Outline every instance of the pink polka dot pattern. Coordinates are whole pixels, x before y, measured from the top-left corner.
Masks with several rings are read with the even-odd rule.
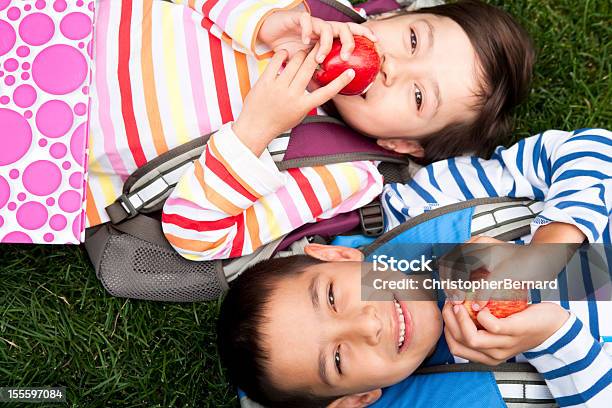
[[[52,101],[45,102],[39,109],[36,115],[36,124],[38,129],[45,136],[53,138],[57,138],[65,135],[68,130],[72,127],[73,121],[73,115],[72,111],[67,103],[60,100],[50,100]]]
[[[55,29],[54,23],[50,17],[43,13],[34,13],[26,16],[21,22],[19,26],[19,32],[20,36],[27,44],[35,46],[45,44],[53,37]]]
[[[25,168],[22,179],[24,187],[31,193],[40,196],[46,196],[55,192],[60,186],[62,179],[62,173],[56,164],[50,161],[45,160],[41,160],[32,163]]]
[[[82,85],[88,73],[88,64],[86,59],[78,49],[62,44],[51,46],[45,49],[36,56],[32,65],[32,74],[35,82],[41,89],[51,94],[60,95],[72,92]]]
[[[92,25],[95,2],[79,0],[0,0],[0,124],[0,243],[78,243],[82,240],[85,221],[84,203],[89,102],[89,88],[91,83]]]

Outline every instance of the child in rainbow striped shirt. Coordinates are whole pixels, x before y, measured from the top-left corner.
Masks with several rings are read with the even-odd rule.
[[[89,227],[108,221],[104,208],[119,197],[124,180],[139,167],[168,150],[206,133],[215,132],[200,159],[185,173],[164,208],[163,227],[169,242],[185,257],[196,260],[226,258],[247,254],[301,225],[361,207],[380,194],[383,182],[375,163],[366,161],[279,172],[269,152],[283,149],[283,141],[274,139],[283,131],[297,125],[306,114],[331,99],[342,118],[355,129],[377,138],[382,147],[432,160],[469,151],[483,152],[494,145],[496,136],[507,132],[509,112],[525,95],[531,74],[533,50],[526,32],[505,12],[479,2],[463,2],[372,20],[361,25],[329,22],[308,15],[309,3],[297,0],[259,1],[207,0],[176,0],[171,3],[159,0],[97,1],[94,83],[92,93],[89,175],[87,210]],[[332,39],[339,36],[347,53],[353,46],[352,35],[364,35],[375,40],[383,61],[380,73],[366,95],[353,97],[335,95],[351,78],[348,72],[326,87],[305,92],[316,66],[330,49]],[[277,69],[288,59],[287,67],[280,76]]]

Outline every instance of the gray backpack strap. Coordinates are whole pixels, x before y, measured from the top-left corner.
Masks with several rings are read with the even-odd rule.
[[[380,247],[409,229],[443,215],[468,208],[474,207],[471,225],[471,236],[484,235],[506,241],[517,239],[529,233],[531,222],[543,207],[543,203],[530,199],[503,197],[484,197],[442,206],[426,212],[407,221],[385,233],[364,249],[364,254],[367,256],[375,251]]]
[[[328,164],[367,160],[380,161],[394,166],[407,167],[409,163],[407,158],[380,148],[372,141],[366,140],[339,120],[326,116],[308,116],[302,123],[292,130],[290,143],[281,161],[276,162],[278,169],[283,170],[291,168],[319,166]],[[124,183],[123,192],[106,210],[113,224],[118,224],[141,213],[150,213],[161,210],[166,199],[192,162],[200,157],[211,135],[209,134],[174,148],[157,157],[135,171]],[[312,143],[320,150],[330,133],[338,134],[336,150],[328,154],[309,150],[308,143],[304,143],[305,139],[321,139]],[[397,174],[402,174],[402,169],[389,170],[388,166],[386,171],[393,171]],[[351,150],[354,144],[356,151]]]
[[[542,375],[529,363],[503,363],[497,366],[488,366],[483,364],[471,363],[447,364],[418,368],[413,375],[435,374],[457,372],[492,372],[497,383],[501,396],[508,407],[516,408],[529,407],[558,407]]]

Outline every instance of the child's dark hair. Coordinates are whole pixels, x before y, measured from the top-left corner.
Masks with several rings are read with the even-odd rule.
[[[478,57],[483,84],[479,91],[478,114],[475,120],[451,124],[443,129],[420,140],[425,152],[425,162],[431,162],[458,155],[472,152],[480,156],[487,156],[512,130],[512,110],[528,96],[532,78],[535,55],[533,43],[528,33],[510,14],[496,7],[474,0],[456,2],[413,11],[419,14],[426,13],[449,18],[456,22],[466,33]]]
[[[301,274],[309,267],[323,262],[305,255],[297,255],[289,257],[273,259],[256,264],[244,272],[234,281],[222,304],[217,327],[217,344],[220,356],[226,367],[231,382],[242,390],[253,400],[267,407],[285,407],[302,408],[325,407],[338,397],[321,398],[304,391],[287,392],[278,388],[270,379],[268,362],[269,352],[262,346],[263,336],[260,329],[266,321],[266,309],[272,294],[279,282],[283,279]]]

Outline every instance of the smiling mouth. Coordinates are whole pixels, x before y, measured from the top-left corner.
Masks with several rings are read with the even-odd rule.
[[[404,313],[400,304],[398,300],[394,299],[393,301],[396,313],[398,325],[397,347],[398,351],[402,349],[406,339],[406,319]]]

